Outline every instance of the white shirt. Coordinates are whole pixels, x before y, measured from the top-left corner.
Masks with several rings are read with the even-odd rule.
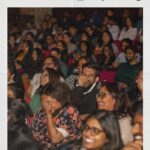
[[[113,25],[108,27],[109,29],[109,31],[112,35],[113,40],[117,40],[119,35],[119,30],[120,32],[119,27],[118,25]]]
[[[121,31],[119,38],[120,41],[126,38],[128,38],[133,41],[134,40],[136,39],[138,31],[137,32],[137,28],[131,28],[127,30],[126,31],[126,27],[124,27]]]

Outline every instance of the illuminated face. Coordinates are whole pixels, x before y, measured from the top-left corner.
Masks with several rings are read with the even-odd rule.
[[[136,113],[134,118],[133,123],[134,124],[133,127],[132,131],[133,131],[134,136],[143,136],[143,115],[142,115],[138,113]]]
[[[55,64],[54,63],[51,58],[47,58],[44,63],[43,69],[47,68],[51,68],[55,70],[57,70],[57,68]]]
[[[46,70],[42,72],[44,73],[41,74],[40,82],[40,85],[44,86],[45,85],[49,82],[49,75],[47,71]]]
[[[100,150],[106,142],[107,137],[106,136],[106,135],[101,126],[101,125],[96,119],[92,118],[90,119],[86,122],[85,127],[83,133],[83,137],[82,146],[88,150]]]
[[[89,82],[88,81],[89,85],[87,85],[87,87],[91,85],[95,82],[96,78],[96,73],[94,69],[85,67],[86,68],[83,68],[82,76],[83,75],[87,77],[85,78],[87,78]]]
[[[102,36],[102,39],[104,43],[109,43],[110,39],[110,37],[108,33],[104,32]]]
[[[105,110],[110,111],[114,110],[116,101],[111,94],[110,92],[109,94],[109,92],[106,87],[107,86],[103,86],[100,88],[100,92],[99,90],[100,94],[97,96],[98,110]]]
[[[126,51],[126,58],[128,62],[130,62],[134,60],[135,58],[135,53],[132,51],[134,50],[128,49]]]
[[[33,51],[32,54],[32,58],[35,62],[38,58],[38,56],[36,51]]]

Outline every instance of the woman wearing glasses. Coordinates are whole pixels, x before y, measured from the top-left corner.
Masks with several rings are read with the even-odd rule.
[[[60,150],[120,150],[122,146],[122,142],[120,134],[118,121],[115,114],[112,112],[107,111],[103,110],[96,115],[91,117],[86,121],[83,132],[82,133],[82,141],[65,147],[63,148],[58,149]]]
[[[121,136],[124,144],[126,144],[131,141],[133,140],[132,129],[131,123],[132,119],[131,117],[132,115],[131,106],[130,101],[127,95],[123,92],[119,92],[119,91],[116,84],[114,84],[106,83],[102,85],[97,96],[98,110],[100,111],[102,110],[113,111],[116,115],[119,121]]]

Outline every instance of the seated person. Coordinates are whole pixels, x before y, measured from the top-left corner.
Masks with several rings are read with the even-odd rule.
[[[60,145],[77,139],[80,138],[81,134],[82,126],[82,122],[77,109],[72,105],[72,101],[73,99],[70,90],[66,84],[59,82],[58,83],[54,82],[56,83],[47,84],[42,91],[42,98],[41,103],[42,105],[38,110],[33,119],[32,131],[34,139],[43,146],[44,149],[57,149]]]
[[[73,90],[73,94],[74,94],[76,100],[76,104],[82,117],[82,119],[84,119],[88,116],[96,113],[97,112],[97,108],[96,95],[98,91],[98,87],[100,86],[99,81],[99,69],[97,65],[95,64],[93,64],[89,63],[91,64],[86,64],[83,66],[82,73],[79,75],[78,80],[76,86]]]

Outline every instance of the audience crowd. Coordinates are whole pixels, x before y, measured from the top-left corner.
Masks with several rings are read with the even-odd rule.
[[[113,9],[106,9],[106,13],[101,17],[96,11],[88,19],[82,12],[78,12],[74,18],[66,11],[62,19],[46,14],[41,23],[37,24],[32,20],[25,20],[25,26],[20,27],[19,23],[13,24],[9,21],[8,38],[8,150],[79,150],[143,150],[143,21],[142,10],[140,7],[137,16],[133,16],[129,9],[123,9],[120,19]]]

